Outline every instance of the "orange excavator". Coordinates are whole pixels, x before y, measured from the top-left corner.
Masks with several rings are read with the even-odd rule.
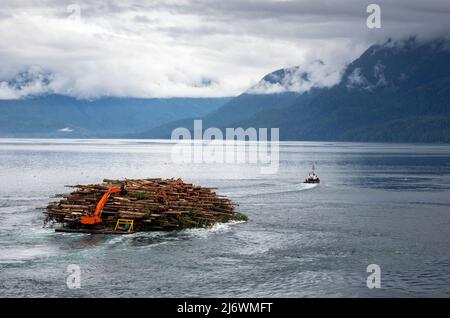
[[[111,194],[123,192],[123,186],[121,190],[121,188],[110,188],[102,197],[98,203],[93,214],[88,212],[89,215],[85,216],[81,216],[81,223],[91,225],[95,224],[103,222],[102,221],[101,215],[104,207],[108,200]]]

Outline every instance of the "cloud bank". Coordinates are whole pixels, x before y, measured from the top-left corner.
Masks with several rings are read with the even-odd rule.
[[[197,0],[107,1],[21,1],[3,0],[0,14],[0,99],[18,98],[43,93],[55,93],[84,98],[95,98],[103,96],[162,97],[204,97],[236,95],[250,88],[259,93],[282,91],[283,87],[255,85],[266,74],[280,68],[289,67],[293,75],[299,75],[306,71],[310,80],[304,81],[302,77],[292,76],[286,83],[290,89],[300,91],[308,90],[313,85],[332,85],[338,81],[343,67],[360,54],[371,44],[385,41],[388,37],[399,38],[415,35],[422,38],[446,35],[450,27],[450,2],[442,0],[422,1],[417,0],[377,1],[382,9],[382,29],[370,29],[366,28],[366,8],[370,1],[343,0],[335,3],[325,0],[292,1],[278,0],[235,0],[219,1]]]

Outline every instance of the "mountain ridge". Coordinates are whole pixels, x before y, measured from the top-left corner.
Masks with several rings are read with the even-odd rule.
[[[354,141],[423,142],[450,142],[450,46],[446,40],[435,40],[421,44],[412,38],[400,44],[389,41],[381,45],[373,45],[346,67],[339,83],[330,87],[312,87],[309,91],[302,93],[285,92],[273,94],[252,94],[244,93],[213,112],[203,117],[203,128],[216,127],[222,129],[229,127],[279,128],[281,140]],[[170,123],[138,135],[143,137],[171,138],[169,133],[174,126]],[[269,78],[277,84],[276,80],[283,71],[278,70],[265,76],[263,80]],[[192,120],[185,120],[172,123],[192,130]],[[240,108],[245,110],[245,116],[241,116]],[[253,105],[249,111],[248,104]],[[241,102],[245,97],[246,103]]]
[[[171,121],[194,116],[202,116],[216,109],[232,98],[155,98],[151,99],[141,98],[122,98],[108,97],[91,100],[79,99],[68,96],[53,94],[48,94],[18,99],[0,100],[0,137],[41,137],[56,138],[60,137],[69,138],[93,138],[98,137],[107,138],[122,137],[127,134],[135,133]]]

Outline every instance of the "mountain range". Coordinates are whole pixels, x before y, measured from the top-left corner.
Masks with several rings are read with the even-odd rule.
[[[60,95],[47,95],[11,100],[0,100],[0,137],[81,137],[170,138],[172,130],[177,127],[184,127],[192,130],[194,119],[203,119],[203,128],[214,127],[224,130],[229,127],[279,128],[280,140],[355,141],[411,142],[450,142],[450,44],[444,40],[436,40],[425,42],[410,39],[403,42],[390,41],[369,47],[364,53],[345,68],[336,82],[330,85],[320,85],[316,75],[299,67],[281,69],[266,75],[253,87],[235,98],[171,98],[165,99],[103,98],[91,101]],[[320,60],[315,62],[319,68],[324,63]]]
[[[358,58],[346,67],[338,83],[330,87],[313,87],[304,93],[282,92],[263,94],[256,94],[250,90],[233,99],[218,109],[202,117],[204,129],[208,127],[216,127],[223,130],[228,127],[279,128],[281,140],[355,141],[414,142],[450,142],[450,44],[442,39],[419,44],[414,38],[401,43],[387,42],[381,45],[374,45],[369,48]],[[265,76],[257,86],[262,87],[276,84],[280,87],[293,80],[292,75],[298,76],[297,81],[307,82],[311,77],[310,73],[281,69]],[[194,117],[166,124],[138,135],[136,137],[157,138],[170,138],[171,131],[176,127],[184,127],[192,129]]]
[[[51,94],[20,99],[0,100],[0,137],[91,138],[107,138],[122,137],[128,134],[137,133],[175,120],[197,116],[202,116],[224,105],[231,98],[167,98],[163,99],[129,98],[115,98],[111,97],[92,100],[85,100],[67,96]]]

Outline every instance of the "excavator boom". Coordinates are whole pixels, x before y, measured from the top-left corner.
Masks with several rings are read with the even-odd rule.
[[[81,219],[81,223],[84,224],[92,224],[101,223],[102,221],[101,216],[103,209],[109,198],[111,194],[122,192],[120,188],[110,188],[102,197],[98,203],[95,209],[95,211],[93,215],[86,216],[82,216]]]

